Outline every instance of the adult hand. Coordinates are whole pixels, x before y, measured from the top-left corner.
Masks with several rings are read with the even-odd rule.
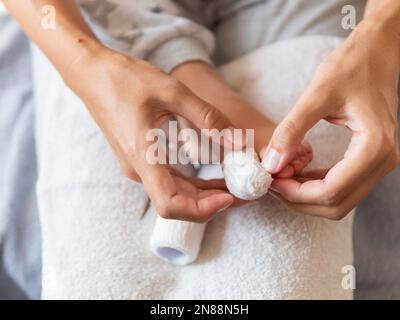
[[[343,160],[325,172],[314,173],[311,179],[304,182],[297,179],[275,179],[272,185],[273,193],[296,211],[336,220],[342,218],[358,204],[379,181],[399,164],[399,151],[397,137],[397,91],[400,61],[400,47],[398,23],[392,23],[394,13],[399,21],[400,10],[387,6],[390,11],[380,10],[375,17],[371,14],[353,33],[350,37],[319,66],[311,83],[292,110],[276,129],[263,158],[266,169],[273,174],[279,173],[292,159],[306,132],[320,120],[324,119],[334,124],[345,126],[351,130],[352,138]],[[385,19],[385,12],[391,19]]]
[[[258,111],[250,105],[225,82],[214,68],[207,64],[202,62],[189,62],[179,66],[172,71],[171,75],[179,80],[189,88],[197,95],[215,107],[223,114],[238,128],[243,130],[252,129],[254,134],[254,150],[261,155],[267,146],[266,137],[270,140],[276,126],[274,122]],[[299,174],[311,162],[313,155],[311,146],[305,139],[297,149],[292,160],[277,176],[281,178],[288,178]],[[186,127],[191,126],[185,121],[181,121],[181,126]],[[243,205],[244,201],[235,201]],[[192,152],[197,156],[200,152]],[[196,144],[195,148],[199,147]]]
[[[20,23],[29,36],[43,51],[58,70],[66,83],[85,103],[115,151],[127,176],[135,181],[142,181],[159,214],[163,217],[197,221],[206,221],[217,211],[232,204],[233,197],[225,191],[223,181],[201,181],[197,179],[186,179],[173,171],[169,166],[160,164],[152,165],[146,161],[145,155],[148,144],[145,137],[148,130],[158,127],[173,114],[181,115],[194,123],[197,127],[210,129],[215,128],[221,130],[229,127],[230,123],[220,112],[204,101],[197,97],[181,83],[146,62],[129,58],[105,48],[99,41],[83,17],[75,1],[41,0],[30,1],[18,0],[3,0],[9,11]],[[46,29],[42,28],[42,8],[51,6],[57,14],[57,28]]]
[[[205,181],[185,178],[175,172],[169,165],[149,163],[146,154],[148,146],[154,142],[146,141],[146,135],[150,129],[158,128],[173,115],[179,115],[189,120],[199,128],[217,129],[222,130],[231,126],[230,122],[216,109],[195,95],[184,85],[153,66],[141,60],[134,60],[112,51],[103,51],[97,58],[75,63],[74,70],[85,68],[84,73],[78,81],[75,76],[71,85],[85,103],[107,138],[119,159],[125,174],[131,179],[142,182],[156,209],[162,217],[201,222],[206,221],[218,211],[232,204],[234,198],[224,188],[224,182],[220,180]]]

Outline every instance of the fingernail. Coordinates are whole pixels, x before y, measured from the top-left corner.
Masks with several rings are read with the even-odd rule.
[[[270,148],[266,154],[264,156],[262,160],[262,165],[268,172],[273,173],[276,169],[279,163],[281,157],[280,155],[275,149],[271,148]]]
[[[231,145],[233,150],[239,150],[243,149],[245,145],[243,136],[242,131],[241,129],[233,128],[235,127],[230,127],[228,128],[230,132],[225,137],[226,141]]]

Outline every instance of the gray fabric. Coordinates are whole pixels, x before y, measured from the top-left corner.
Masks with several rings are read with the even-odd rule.
[[[355,9],[357,15],[356,20],[360,22],[362,18],[366,0],[292,0],[288,1],[280,0],[224,0],[210,1],[176,0],[189,18],[207,27],[213,32],[216,42],[216,48],[213,61],[218,65],[228,62],[244,54],[273,42],[299,36],[312,35],[329,35],[345,37],[352,31],[342,27],[342,8],[346,5],[352,5]]]
[[[35,185],[37,173],[33,127],[34,122],[29,47],[28,41],[14,21],[9,16],[0,16],[0,159],[0,225],[4,226],[0,228],[0,277],[1,281],[0,294],[2,298],[12,298],[26,296],[30,298],[40,298],[40,271],[41,267],[40,256],[40,229],[37,212],[35,194]]]
[[[128,56],[147,60],[167,72],[184,62],[198,60],[211,63],[211,55],[214,49],[214,37],[208,29],[185,17],[186,15],[185,9],[175,2],[170,0],[147,0],[143,1],[121,0],[79,0],[84,12],[99,38],[108,46]]]
[[[5,270],[4,265],[0,259],[0,300],[26,300],[27,298],[26,294],[21,289],[20,287],[15,281],[9,273]],[[0,256],[3,256],[3,250],[0,250]]]
[[[399,194],[400,178],[400,167],[398,166],[392,173],[385,177],[383,181],[379,184],[362,204],[358,208],[354,224],[354,262],[357,274],[357,289],[355,292],[355,299],[400,299],[400,198]],[[398,123],[400,123],[400,111],[398,114]],[[399,140],[400,142],[400,132],[398,132]]]

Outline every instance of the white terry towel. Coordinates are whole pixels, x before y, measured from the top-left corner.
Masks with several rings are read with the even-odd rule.
[[[281,99],[288,95],[287,101],[293,100],[293,91],[287,91],[287,85],[280,82],[286,82],[291,84],[296,81],[303,86],[307,83],[303,80],[311,76],[316,63],[320,61],[333,45],[337,45],[340,41],[335,44],[331,40],[329,45],[323,44],[326,50],[314,50],[312,56],[304,57],[304,53],[299,52],[300,59],[293,58],[293,52],[283,50],[277,54],[279,49],[288,45],[284,42],[269,49],[261,49],[222,67],[220,71],[223,77],[244,97],[262,112],[266,114],[277,123],[290,109],[291,105]],[[151,250],[163,259],[172,263],[182,265],[191,263],[197,258],[205,228],[205,224],[197,224],[181,221],[158,218],[155,225],[150,241]],[[335,128],[331,125],[324,125],[320,124],[309,133],[308,138],[313,142],[316,158],[310,167],[317,168],[327,168],[335,162],[328,163],[330,157],[329,153],[333,154],[337,160],[338,149],[343,150],[343,145],[335,146],[338,140],[348,141],[343,130]],[[271,86],[272,75],[277,75],[282,68],[282,63],[286,63],[289,59],[293,61],[285,69],[292,67],[291,71],[279,76],[280,84],[275,86],[286,92],[278,91],[276,102],[274,96],[268,90],[264,94],[264,89]],[[214,166],[203,166],[199,173],[199,178],[208,179],[219,178],[223,177],[221,170],[210,168]],[[319,151],[326,142],[329,150],[324,151],[328,154],[323,154]],[[265,109],[266,105],[275,105],[280,107]],[[302,65],[296,65],[304,58],[306,59]],[[282,97],[278,95],[282,93]]]
[[[121,174],[116,158],[80,100],[67,89],[60,78],[39,53],[35,51],[35,73],[38,83],[36,90],[38,104],[37,117],[37,133],[39,165],[38,197],[43,236],[43,298],[162,299],[166,298],[205,299],[274,299],[307,298],[352,299],[352,291],[342,288],[342,268],[352,263],[352,215],[338,222],[296,214],[286,209],[276,200],[268,196],[253,204],[219,213],[207,226],[198,259],[190,265],[179,267],[164,262],[152,254],[147,245],[156,217],[154,210],[150,210],[143,216],[148,200],[141,186],[130,181]],[[276,121],[280,120],[290,109],[306,86],[319,62],[340,43],[339,39],[328,37],[307,37],[280,42],[254,52],[223,67],[221,73],[229,83],[253,105]],[[314,167],[327,166],[338,160],[343,154],[348,142],[348,135],[345,129],[321,123],[309,135],[315,151]]]
[[[199,257],[196,262],[182,269],[180,273],[180,283],[173,296],[177,298],[191,297],[224,298],[331,298],[350,299],[353,291],[342,288],[342,267],[352,264],[352,213],[340,222],[296,214],[286,209],[278,202],[268,196],[253,204],[239,208],[231,209],[212,220],[207,227]],[[329,53],[341,43],[341,39],[326,37],[306,37],[280,42],[253,52],[222,67],[220,71],[225,80],[251,104],[276,122],[280,121],[290,110],[311,79],[317,66]],[[322,121],[308,133],[307,138],[313,145],[315,156],[310,168],[328,168],[342,157],[349,142],[349,133],[345,128],[332,125]],[[190,287],[185,285],[191,283]]]

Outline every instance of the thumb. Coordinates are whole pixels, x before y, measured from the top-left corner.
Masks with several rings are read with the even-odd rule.
[[[275,130],[268,146],[262,157],[262,165],[270,174],[277,174],[291,162],[295,156],[299,146],[303,140],[306,133],[321,119],[325,117],[322,111],[322,107],[316,100],[306,99],[303,97],[299,101],[290,112],[278,125]]]

